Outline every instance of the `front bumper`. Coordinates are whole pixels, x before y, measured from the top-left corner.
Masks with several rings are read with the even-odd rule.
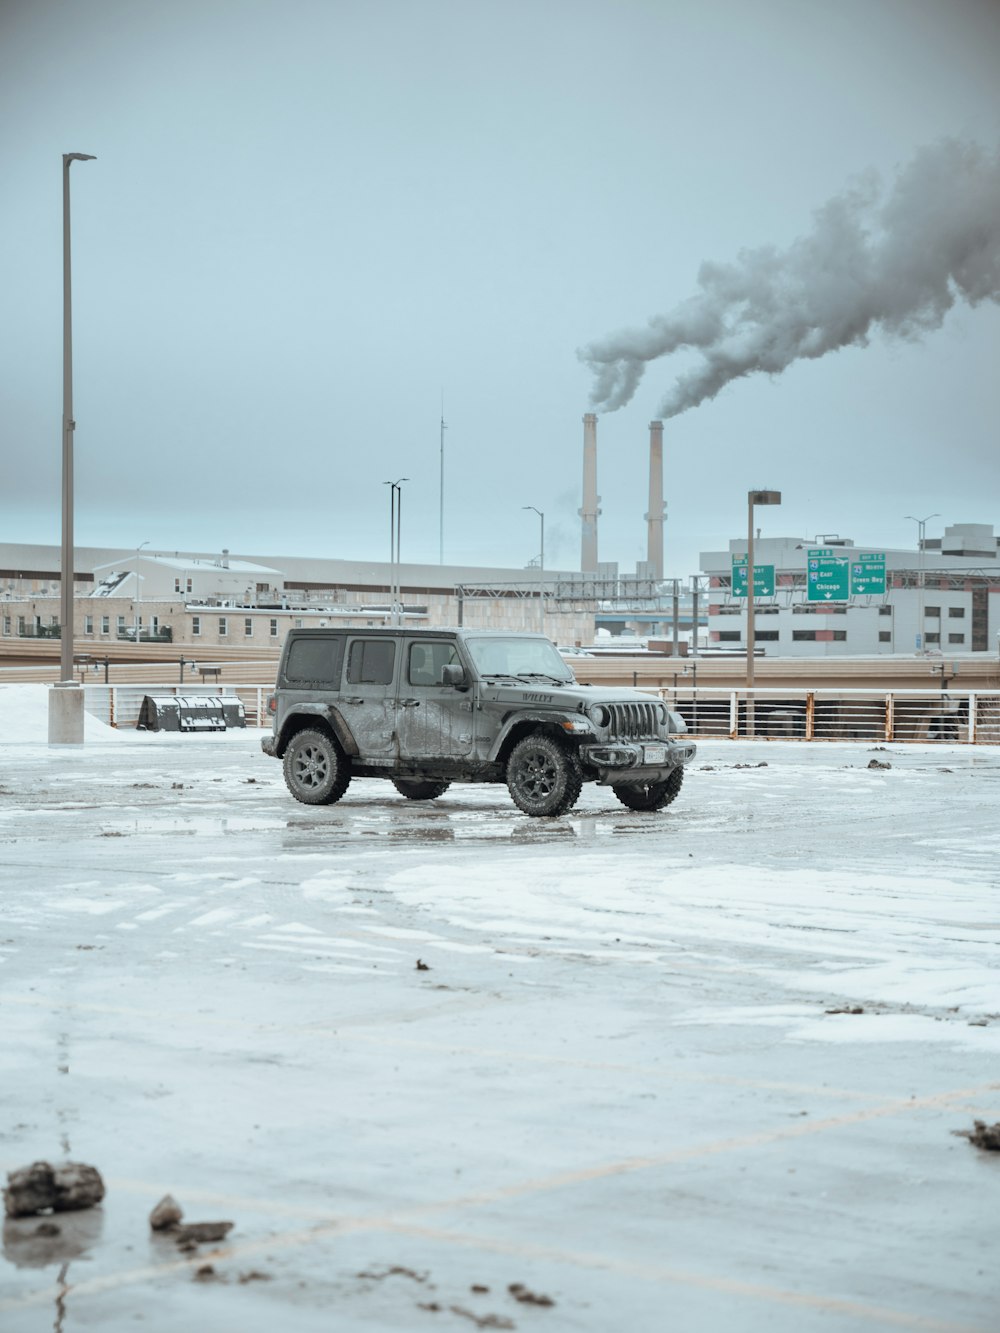
[[[634,783],[654,783],[666,780],[675,769],[693,759],[697,749],[693,742],[651,741],[647,742],[613,742],[580,746],[579,754],[584,765],[597,771],[597,782],[602,785],[616,785],[626,781]]]
[[[276,741],[273,735],[262,737],[260,742],[262,751],[267,755],[271,757],[276,757]]]

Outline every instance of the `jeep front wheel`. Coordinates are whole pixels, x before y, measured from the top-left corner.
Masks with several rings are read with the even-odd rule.
[[[576,803],[582,787],[582,771],[577,756],[550,737],[543,735],[531,735],[518,742],[513,748],[507,761],[506,780],[512,800],[525,813],[533,817],[562,815]]]
[[[335,803],[344,795],[351,778],[350,761],[330,735],[318,730],[308,729],[297,732],[289,743],[283,758],[283,771],[287,787],[295,799],[305,804],[318,805]]]
[[[446,781],[407,779],[392,779],[393,785],[400,794],[410,800],[429,800],[438,798],[448,790],[450,783]]]
[[[675,799],[679,792],[683,782],[684,770],[681,765],[673,770],[665,781],[651,784],[625,784],[613,786],[613,791],[618,800],[629,809],[644,812],[654,812],[663,809]]]

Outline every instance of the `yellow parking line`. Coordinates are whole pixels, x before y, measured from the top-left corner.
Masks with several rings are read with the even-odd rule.
[[[838,1297],[797,1291],[659,1264],[642,1263],[589,1252],[564,1251],[504,1239],[402,1224],[385,1227],[394,1233],[477,1250],[598,1270],[670,1285],[680,1285],[775,1304],[802,1308],[929,1333],[995,1333],[984,1326],[946,1321],[881,1306],[874,1306]]]

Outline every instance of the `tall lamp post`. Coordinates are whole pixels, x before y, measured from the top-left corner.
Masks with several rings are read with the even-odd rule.
[[[73,686],[74,624],[73,443],[74,421],[73,417],[70,190],[70,166],[73,161],[95,160],[94,155],[79,153],[62,154],[63,234],[63,403],[62,426],[62,534],[60,588],[60,686]],[[83,742],[82,696],[68,692],[50,695],[49,742]]]
[[[754,594],[755,575],[754,562],[754,510],[756,505],[781,505],[781,492],[768,490],[749,490],[748,496],[747,600],[746,649],[747,719],[747,736],[753,736],[755,730],[753,693],[754,683],[755,619]]]
[[[141,583],[139,571],[139,559],[141,550],[149,544],[148,540],[141,543],[136,549],[136,567],[135,571],[136,585],[135,610],[135,641],[138,645],[141,635]]]
[[[918,601],[917,624],[915,639],[915,649],[918,653],[926,651],[924,618],[925,576],[925,531],[927,522],[932,518],[941,516],[939,514],[933,514],[921,519],[914,516],[905,516],[908,520],[916,522],[918,526]]]
[[[543,512],[531,505],[521,507],[525,510],[531,510],[539,516],[540,522],[540,591],[539,595],[540,615],[540,626],[543,633],[545,628],[545,517]]]
[[[395,626],[402,622],[399,612],[399,577],[402,485],[409,478],[401,478],[393,482],[388,481],[383,484],[390,487],[391,502],[390,513],[390,624]]]

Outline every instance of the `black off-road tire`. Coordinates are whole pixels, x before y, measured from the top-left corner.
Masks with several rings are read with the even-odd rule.
[[[526,814],[534,817],[563,815],[576,803],[582,788],[582,770],[576,754],[545,734],[528,735],[514,746],[507,761],[506,780],[509,792],[515,804]]]
[[[681,790],[684,774],[684,766],[679,766],[673,770],[665,781],[651,784],[622,784],[613,787],[614,794],[621,803],[631,810],[643,812],[653,812],[661,810],[671,803]]]
[[[339,801],[347,789],[351,778],[351,761],[338,744],[327,732],[316,729],[305,729],[296,733],[289,743],[283,758],[283,771],[287,787],[297,801],[310,805],[327,805]]]
[[[392,779],[393,785],[400,794],[410,800],[422,801],[435,799],[443,795],[450,787],[450,782],[440,780]]]

